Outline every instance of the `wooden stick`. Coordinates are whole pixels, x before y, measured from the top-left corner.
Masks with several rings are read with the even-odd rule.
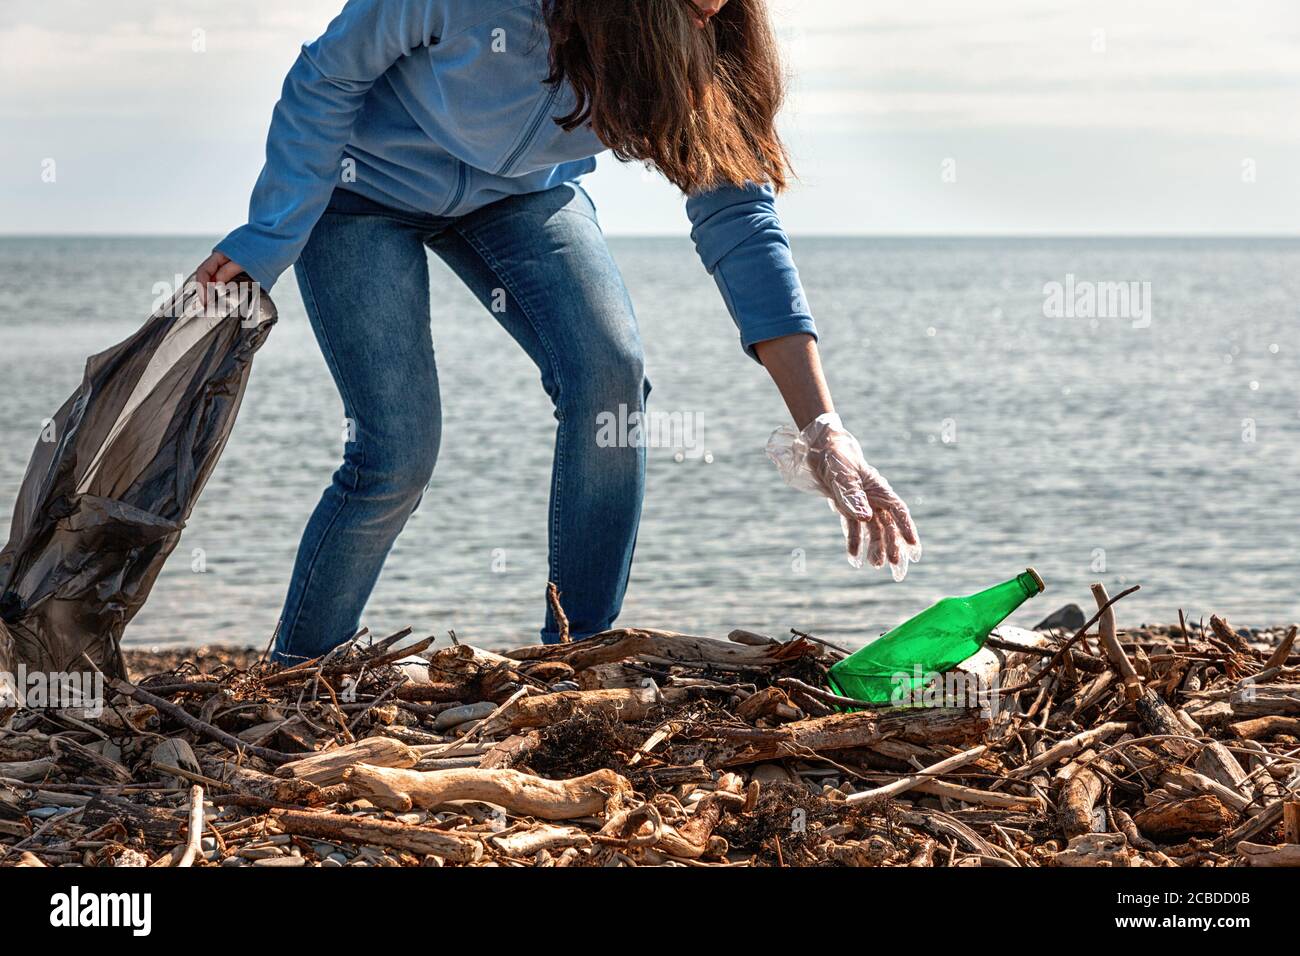
[[[845,803],[855,803],[868,800],[881,799],[901,794],[921,783],[975,761],[988,750],[987,745],[979,745],[934,764],[918,774],[902,778],[883,786],[849,795],[846,799]]]
[[[494,733],[506,730],[517,732],[524,729],[551,725],[576,713],[605,713],[620,721],[635,721],[644,719],[658,707],[683,703],[702,695],[695,688],[652,688],[564,691],[514,699],[508,710],[504,705],[486,720],[486,732]]]
[[[891,704],[866,701],[841,696],[827,690],[806,683],[795,678],[783,677],[775,682],[777,686],[798,691],[822,703],[835,707],[854,709],[879,710],[892,706]]]
[[[204,791],[200,785],[195,784],[190,789],[189,798],[190,802],[186,845],[183,853],[174,865],[178,867],[191,867],[201,850],[201,842],[204,825]]]
[[[1126,697],[1131,701],[1136,700],[1141,691],[1141,681],[1135,669],[1119,643],[1116,630],[1115,614],[1103,583],[1093,583],[1091,589],[1101,614],[1099,628],[1101,643],[1108,658],[1119,672],[1124,681]]]
[[[772,728],[733,728],[725,726],[711,728],[715,739],[680,745],[674,758],[689,762],[701,758],[709,767],[726,768],[791,757],[812,758],[839,750],[873,747],[879,743],[903,741],[928,745],[939,744],[968,745],[985,735],[992,721],[976,712],[954,708],[901,709],[884,715],[865,711],[803,720]]]
[[[937,779],[922,780],[911,788],[911,792],[941,797],[977,806],[983,806],[1011,810],[1033,810],[1040,811],[1045,809],[1045,801],[1038,795],[1007,794],[984,790]],[[867,774],[868,779],[877,780],[886,779],[877,774]]]
[[[802,639],[776,645],[752,646],[659,630],[626,628],[608,631],[569,645],[532,645],[507,652],[506,656],[515,660],[561,660],[577,670],[636,657],[673,664],[730,666],[739,669],[768,669],[784,661],[819,654],[815,646]]]
[[[214,726],[191,715],[181,707],[131,684],[125,680],[104,676],[111,688],[142,703],[148,704],[177,721],[190,730],[218,743],[237,753],[245,752],[277,765],[297,759],[291,755],[248,743]]]
[[[1135,725],[1123,722],[1107,722],[1079,733],[1056,744],[1037,756],[1009,772],[1008,777],[1021,778],[1029,776],[1060,761],[1073,756],[1099,742],[1123,732],[1133,730]]]
[[[1015,687],[1002,689],[1000,693],[1004,696],[1032,688],[1042,681],[1075,643],[1085,639],[1088,629],[1098,622],[1107,609],[1123,598],[1141,589],[1139,585],[1133,585],[1107,600],[1105,605],[1100,609],[1068,640],[1057,650],[1055,654],[1037,674],[1025,683]]]
[[[560,592],[554,582],[547,582],[547,596],[552,614],[556,621],[560,644],[566,645],[571,643],[569,622],[560,602]]]
[[[455,837],[429,826],[412,825],[388,820],[339,814],[285,810],[273,812],[272,817],[285,833],[351,844],[384,846],[422,855],[434,855],[455,862],[469,862],[481,855],[481,845],[476,842]]]
[[[1264,671],[1285,666],[1300,627],[1293,624],[1282,641],[1264,665]]]
[[[263,686],[277,686],[299,679],[306,679],[317,676],[328,678],[354,673],[364,668],[371,669],[390,664],[409,656],[418,655],[429,648],[436,640],[436,636],[430,636],[411,645],[375,656],[364,657],[318,668],[311,667],[312,662],[262,677]]]
[[[223,788],[234,793],[280,804],[289,804],[310,806],[322,802],[325,797],[320,787],[308,780],[291,777],[283,778],[266,774],[215,755],[204,754],[200,759],[201,768],[207,776],[199,782],[206,782],[209,787]],[[194,780],[194,775],[172,768],[171,772]]]

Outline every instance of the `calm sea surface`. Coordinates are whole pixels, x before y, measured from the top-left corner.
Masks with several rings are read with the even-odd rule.
[[[657,410],[691,417],[707,454],[677,460],[672,448],[651,449],[645,513],[623,622],[718,636],[737,626],[781,636],[793,627],[848,644],[861,643],[944,595],[968,593],[1035,565],[1050,587],[1013,620],[1026,625],[1065,602],[1089,603],[1088,582],[1143,586],[1119,607],[1123,624],[1224,613],[1237,625],[1277,624],[1300,618],[1296,483],[1300,465],[1300,240],[922,240],[817,238],[794,241],[836,401],[867,454],[912,506],[925,546],[924,560],[898,585],[883,571],[853,570],[844,559],[838,525],[822,500],[785,488],[763,453],[767,435],[787,417],[762,368],[743,355],[718,294],[685,240],[611,239],[638,308]],[[545,529],[553,421],[534,366],[435,258],[433,328],[444,398],[444,446],[433,485],[392,554],[364,621],[377,633],[405,626],[496,647],[533,642],[540,624],[546,578]],[[274,628],[300,532],[342,449],[341,409],[290,275],[274,290],[282,320],[259,356],[235,434],[151,600],[126,633],[128,644],[225,641],[263,645]],[[40,424],[77,387],[85,357],[127,336],[150,312],[153,285],[192,268],[212,245],[202,239],[0,238],[0,519],[5,525]],[[1044,316],[1045,283],[1150,282],[1150,319]]]

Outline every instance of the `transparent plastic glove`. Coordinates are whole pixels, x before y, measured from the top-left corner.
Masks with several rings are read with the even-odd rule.
[[[859,442],[843,427],[839,416],[831,412],[821,415],[800,432],[790,425],[775,430],[767,443],[767,453],[790,486],[826,497],[832,510],[840,516],[847,546],[848,560],[855,567],[863,567],[864,559],[876,568],[888,563],[895,582],[904,580],[909,562],[919,561],[923,550],[908,508],[879,473],[865,461]]]

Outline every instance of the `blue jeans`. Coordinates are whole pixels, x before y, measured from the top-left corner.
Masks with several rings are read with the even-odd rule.
[[[426,245],[448,264],[535,362],[558,419],[549,510],[549,576],[559,589],[574,640],[609,629],[620,610],[630,571],[644,488],[645,447],[603,447],[597,440],[599,413],[642,410],[649,390],[633,308],[586,193],[574,184],[508,198],[457,218],[404,213],[338,190],[294,267],[306,310],[351,424],[343,461],[310,518],[300,544],[276,643],[275,659],[291,663],[318,656],[352,637],[392,544],[419,503],[436,464],[441,430],[440,397],[432,338]],[[542,640],[558,641],[558,626],[548,606]]]

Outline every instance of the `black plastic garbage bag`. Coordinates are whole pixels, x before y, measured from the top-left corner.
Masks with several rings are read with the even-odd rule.
[[[87,360],[83,382],[43,430],[25,474],[13,515],[10,539],[0,555],[0,671],[11,674],[20,663],[30,672],[58,673],[88,670],[83,653],[108,675],[125,676],[119,641],[124,629],[143,604],[222,451],[233,426],[255,355],[276,319],[274,303],[246,275],[210,294],[205,309],[191,280],[129,339]]]

